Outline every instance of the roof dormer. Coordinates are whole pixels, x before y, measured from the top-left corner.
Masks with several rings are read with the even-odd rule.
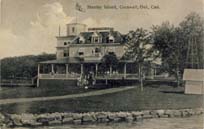
[[[108,42],[110,43],[114,43],[115,41],[115,40],[114,36],[110,33],[108,36]]]
[[[102,41],[102,37],[98,32],[94,32],[92,35],[92,43],[101,43]]]
[[[85,39],[81,34],[79,37],[79,43],[81,44],[85,43]]]

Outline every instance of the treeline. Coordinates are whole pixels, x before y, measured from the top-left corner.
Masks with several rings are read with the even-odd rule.
[[[132,58],[140,66],[139,70],[141,82],[142,82],[142,76],[144,73],[144,66],[145,62],[149,61],[153,62],[155,57],[160,57],[162,64],[162,68],[171,75],[175,76],[179,86],[181,81],[181,79],[185,68],[202,69],[204,65],[204,19],[198,13],[193,12],[186,16],[184,20],[180,22],[178,26],[176,26],[167,21],[162,23],[161,25],[153,26],[150,31],[141,28],[131,31],[127,34],[129,47],[126,56],[128,58]],[[148,49],[147,45],[149,45],[152,44],[152,49]]]
[[[31,55],[25,56],[13,57],[5,58],[1,60],[1,75],[2,79],[19,79],[17,78],[26,79],[30,79],[35,76],[37,75],[37,66],[38,62],[44,61],[51,60],[55,59],[55,54],[43,54],[39,55]]]
[[[186,68],[201,69],[203,68],[204,60],[204,19],[198,14],[194,12],[193,12],[188,15],[185,18],[177,27],[173,25],[168,22],[164,22],[162,25],[158,26],[153,26],[152,30],[152,38],[154,42],[154,46],[160,53],[162,61],[162,63],[165,69],[170,73],[181,77],[184,69]]]

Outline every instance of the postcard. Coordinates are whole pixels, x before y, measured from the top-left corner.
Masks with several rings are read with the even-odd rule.
[[[203,0],[107,0],[0,0],[0,129],[72,129],[114,129],[203,129],[204,99],[203,101],[204,87],[204,16],[203,14],[204,8]]]

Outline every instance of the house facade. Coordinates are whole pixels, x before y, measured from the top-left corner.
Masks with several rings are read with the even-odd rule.
[[[41,85],[40,84],[40,80],[50,79],[65,80],[75,80],[85,74],[89,72],[93,72],[96,79],[120,79],[137,78],[137,74],[135,70],[135,65],[133,61],[127,60],[123,60],[121,59],[127,49],[127,45],[124,39],[124,35],[119,32],[114,30],[114,28],[107,27],[91,28],[86,29],[86,25],[78,23],[74,23],[70,24],[67,24],[67,36],[57,36],[56,56],[56,60],[45,61],[38,64],[38,75],[37,86]],[[114,53],[119,61],[118,68],[112,68],[111,66],[107,69],[102,68],[102,59],[104,55]]]

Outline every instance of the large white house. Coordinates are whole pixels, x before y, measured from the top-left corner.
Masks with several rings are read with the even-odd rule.
[[[70,24],[67,24],[67,36],[57,36],[56,60],[52,60],[48,61],[40,62],[38,66],[38,78],[37,85],[40,86],[40,81],[49,79],[50,80],[56,79],[61,80],[75,80],[83,74],[92,71],[95,75],[96,79],[102,79],[105,77],[111,79],[111,78],[120,79],[136,78],[137,74],[135,70],[135,65],[133,61],[129,60],[123,60],[121,59],[127,49],[127,45],[124,36],[119,32],[114,30],[114,28],[107,27],[91,28],[86,29],[86,25],[78,23],[74,23]],[[113,68],[111,67],[107,69],[101,67],[103,56],[110,53],[114,53],[119,61],[118,68]]]

